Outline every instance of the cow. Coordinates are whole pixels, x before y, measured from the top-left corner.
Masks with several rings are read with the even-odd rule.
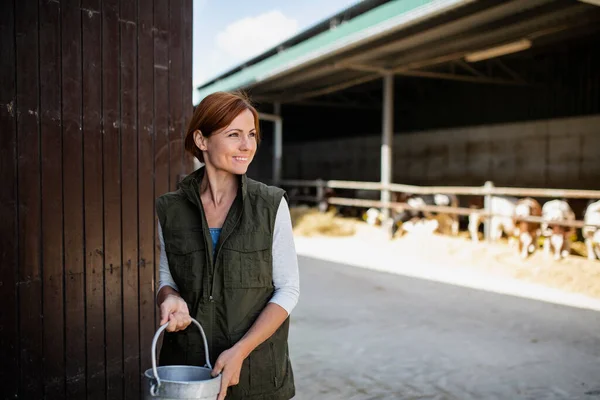
[[[364,213],[363,218],[367,223],[368,224],[372,226],[377,226],[381,225],[383,219],[383,215],[380,210],[381,209],[375,208],[370,208]]]
[[[555,260],[559,260],[570,255],[571,237],[574,233],[574,229],[569,227],[553,224],[551,222],[568,221],[575,221],[575,215],[566,200],[555,199],[545,203],[542,208],[542,216],[543,220],[542,227],[542,234],[544,237],[544,251],[549,256],[553,251]]]
[[[508,238],[512,237],[515,226],[513,219],[515,209],[518,199],[513,197],[503,196],[491,196],[490,203],[491,213],[494,215],[490,217],[490,239],[494,241],[501,239],[503,232]],[[468,217],[469,223],[469,230],[472,241],[477,242],[479,239],[478,234],[481,223],[485,220],[484,209],[479,208],[473,211]],[[473,202],[470,206],[471,208],[476,204]]]
[[[584,216],[584,225],[582,232],[586,245],[588,259],[591,260],[600,259],[600,200],[596,201],[591,201],[586,208]]]
[[[333,188],[327,188],[324,193],[325,197],[327,200],[332,197],[366,200],[372,200],[376,201],[380,200],[380,192],[373,190],[365,190],[341,188],[331,189]],[[336,210],[336,214],[342,217],[364,219],[364,216],[369,207],[362,206],[334,205]]]
[[[529,222],[522,219],[528,217],[540,217],[542,214],[542,210],[539,202],[532,198],[525,198],[517,201],[515,208],[513,220],[514,227],[513,236],[517,239],[519,255],[524,259],[535,252],[537,248],[537,243],[540,232],[540,223],[534,222]]]
[[[328,211],[330,208],[329,201],[328,203],[329,198],[334,197],[335,197],[335,193],[334,189],[327,187],[323,189],[323,198],[319,200],[318,205],[318,207],[319,211],[323,213]]]
[[[407,203],[410,207],[439,206],[458,207],[458,200],[457,196],[448,194],[418,195],[407,193],[393,193],[393,201]],[[393,235],[398,230],[401,225],[410,221],[416,223],[421,220],[434,218],[438,214],[449,217],[451,227],[450,228],[453,235],[458,235],[459,225],[458,215],[450,215],[446,214],[420,210],[412,208],[408,208],[401,211],[395,212],[393,216],[394,223],[393,226]],[[440,225],[438,221],[436,228]]]

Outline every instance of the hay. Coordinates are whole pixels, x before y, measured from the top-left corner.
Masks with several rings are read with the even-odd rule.
[[[315,236],[319,235],[339,237],[350,236],[354,235],[356,231],[356,220],[343,218],[335,216],[335,211],[331,211],[324,213],[319,212],[316,208],[300,207],[292,207],[290,210],[293,228],[294,233],[301,236]]]

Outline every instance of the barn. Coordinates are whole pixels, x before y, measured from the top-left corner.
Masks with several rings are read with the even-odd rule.
[[[141,397],[141,373],[150,366],[149,349],[157,322],[154,295],[158,257],[154,197],[175,188],[179,177],[195,168],[182,149],[183,131],[193,109],[191,87],[192,0],[11,0],[2,2],[0,17],[0,172],[1,182],[0,295],[4,301],[0,319],[2,398],[65,398],[116,399]],[[261,112],[265,139],[249,174],[257,179],[280,182],[284,179],[331,179],[426,185],[480,185],[489,180],[497,185],[600,190],[600,8],[598,0],[364,0],[197,88],[199,99],[216,90],[248,90]]]
[[[185,157],[182,148],[183,128],[192,111],[192,0],[149,1],[141,0],[7,0],[0,5],[0,182],[0,218],[3,224],[0,239],[0,296],[4,301],[0,317],[0,399],[140,399],[142,371],[150,367],[150,348],[157,324],[155,293],[158,254],[154,198],[175,188],[179,176],[192,168],[191,160]]]
[[[586,189],[600,189],[600,9],[598,1],[542,0],[521,1],[461,0],[365,0],[198,88],[199,99],[216,90],[247,90],[263,112],[265,140],[250,173],[261,179],[331,179],[427,185],[481,185],[490,180],[497,186]]]

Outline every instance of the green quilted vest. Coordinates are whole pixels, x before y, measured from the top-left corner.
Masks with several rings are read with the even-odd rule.
[[[177,191],[165,194],[157,199],[156,208],[163,234],[170,271],[182,297],[187,303],[191,315],[203,326],[208,339],[210,360],[213,366],[221,352],[230,348],[249,330],[274,293],[272,278],[272,243],[275,218],[281,199],[286,194],[282,189],[270,187],[241,175],[239,192],[225,220],[214,256],[212,252],[212,241],[199,195],[199,188],[205,169],[201,168],[182,180]],[[295,393],[293,374],[288,353],[289,317],[272,336],[255,349],[243,363],[239,384],[228,389],[227,399],[286,400],[294,397]],[[193,324],[183,331],[165,334],[160,354],[160,365],[203,365],[205,357],[201,335]]]

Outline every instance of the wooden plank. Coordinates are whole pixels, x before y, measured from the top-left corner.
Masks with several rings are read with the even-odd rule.
[[[155,198],[169,191],[169,161],[168,98],[165,94],[169,89],[168,73],[169,67],[168,53],[169,35],[168,29],[169,23],[168,19],[169,11],[167,1],[154,0],[154,107],[155,129],[154,161],[155,181]],[[155,246],[154,259],[159,260],[160,248],[157,234],[155,236]],[[155,282],[158,282],[158,268],[155,268]],[[155,327],[158,323],[158,312],[155,312]],[[155,214],[155,227],[158,221]]]
[[[105,399],[106,395],[105,359],[104,284],[103,205],[103,188],[102,171],[103,155],[102,108],[102,19],[99,0],[82,0],[82,36],[83,128],[84,201],[85,275],[86,335],[87,373],[86,377],[88,399]]]
[[[138,223],[139,237],[139,282],[140,314],[139,318],[140,328],[140,364],[142,373],[151,367],[150,349],[155,330],[154,315],[155,311],[154,276],[155,271],[154,244],[154,123],[153,115],[154,107],[154,53],[153,30],[153,8],[151,2],[147,6],[139,7],[138,24],[138,150],[139,191],[138,195],[139,219]]]
[[[65,395],[64,325],[63,235],[62,170],[61,94],[60,4],[55,2],[39,1],[40,43],[40,89],[41,161],[42,229],[43,309],[44,323],[43,338],[44,356],[43,360],[44,380],[44,396],[48,399],[64,399]]]
[[[3,232],[0,236],[0,249],[3,265],[0,269],[0,296],[3,300],[3,310],[0,314],[0,347],[3,353],[3,363],[11,367],[0,368],[0,380],[3,384],[3,392],[7,398],[19,398],[19,390],[20,362],[19,357],[19,309],[17,291],[18,269],[18,260],[17,177],[17,151],[15,65],[15,45],[14,6],[13,2],[7,2],[3,7],[3,11],[0,15],[0,83],[0,133],[0,180],[3,184],[3,188],[0,192],[0,219],[3,223]]]
[[[121,203],[121,137],[122,122],[120,118],[120,97],[119,74],[120,69],[119,4],[118,0],[104,0],[102,4],[102,41],[103,123],[104,135],[103,139],[104,159],[104,234],[105,256],[104,264],[105,318],[107,399],[119,399],[123,397],[124,390],[123,381],[123,327],[122,308],[123,304],[122,287],[123,268],[122,270]]]
[[[182,48],[183,52],[182,71],[182,99],[183,115],[182,123],[183,135],[184,141],[187,130],[187,127],[193,113],[192,94],[193,89],[192,74],[192,53],[193,47],[192,32],[193,0],[182,0]],[[184,173],[189,173],[193,171],[194,167],[194,157],[189,153],[184,151]]]
[[[62,107],[63,141],[64,211],[64,230],[65,296],[65,332],[68,345],[65,349],[66,397],[70,399],[86,397],[86,340],[85,317],[85,265],[83,221],[83,179],[82,114],[82,72],[81,61],[82,53],[81,0],[65,0],[62,10],[62,78],[63,92]]]
[[[16,2],[15,13],[17,90],[18,174],[18,201],[19,205],[18,224],[18,234],[19,252],[18,256],[19,274],[19,298],[21,371],[20,376],[20,397],[25,398],[43,398],[43,351],[42,338],[43,328],[42,305],[42,286],[40,246],[41,216],[40,168],[39,107],[38,8],[24,2]]]
[[[136,56],[138,27],[137,14],[137,0],[121,0],[120,9],[120,53],[121,134],[121,170],[122,192],[121,202],[122,216],[123,294],[123,362],[125,386],[124,399],[138,399],[140,391],[139,339],[138,234],[138,177],[137,168],[138,158],[137,93],[136,80],[137,60]]]
[[[182,121],[182,56],[183,58],[181,35],[181,0],[169,0],[169,15],[169,109],[170,173],[170,191],[176,190],[179,175],[183,173],[183,144]]]

